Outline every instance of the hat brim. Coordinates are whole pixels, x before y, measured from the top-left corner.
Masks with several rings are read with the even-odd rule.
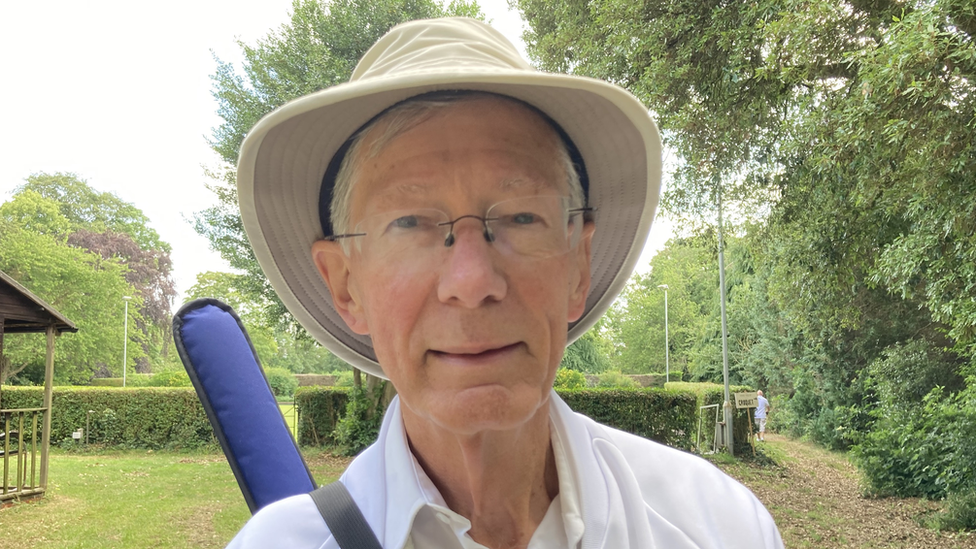
[[[257,259],[282,302],[309,334],[341,359],[370,374],[387,378],[374,354],[370,338],[353,333],[334,309],[329,291],[312,260],[311,245],[323,237],[318,208],[323,175],[336,152],[355,131],[389,106],[416,95],[441,90],[478,90],[509,96],[533,105],[558,123],[577,146],[590,177],[588,205],[594,208],[596,229],[592,244],[591,285],[582,317],[568,326],[567,345],[579,337],[602,316],[625,285],[641,253],[657,207],[661,178],[661,141],[656,126],[643,105],[625,90],[604,82],[583,77],[516,70],[467,71],[454,67],[342,84],[292,101],[259,120],[242,145],[238,169],[238,197],[244,226]]]

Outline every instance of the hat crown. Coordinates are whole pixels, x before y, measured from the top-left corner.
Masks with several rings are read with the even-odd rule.
[[[349,82],[421,72],[452,71],[462,71],[467,68],[480,71],[501,70],[505,71],[518,70],[535,71],[520,55],[514,45],[495,29],[480,21],[468,18],[442,18],[444,19],[411,21],[396,26],[370,48],[358,64]]]

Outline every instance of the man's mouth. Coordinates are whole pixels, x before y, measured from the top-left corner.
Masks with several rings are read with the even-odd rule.
[[[507,345],[484,347],[464,347],[450,348],[443,350],[432,349],[430,352],[437,357],[444,359],[477,362],[499,358],[515,350],[522,343],[518,342]]]

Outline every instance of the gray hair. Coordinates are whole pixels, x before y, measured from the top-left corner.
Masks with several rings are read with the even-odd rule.
[[[393,140],[431,117],[437,112],[458,103],[487,97],[500,99],[525,106],[523,102],[506,96],[485,92],[454,91],[438,93],[433,96],[427,95],[403,101],[378,116],[358,131],[352,139],[336,176],[330,205],[333,234],[344,234],[351,230],[350,208],[353,188],[359,174],[359,169],[363,161],[375,158]],[[566,175],[566,180],[570,194],[572,207],[585,207],[585,197],[577,170],[566,143],[553,128],[552,132],[557,149],[558,161]],[[372,141],[365,139],[377,127],[380,131]],[[368,150],[361,150],[368,141]]]

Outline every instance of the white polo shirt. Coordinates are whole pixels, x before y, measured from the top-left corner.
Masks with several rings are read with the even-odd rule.
[[[652,548],[783,548],[782,541],[770,515],[750,491],[701,458],[595,423],[573,411],[553,392],[550,407],[551,432],[560,490],[532,538],[528,549],[573,548],[587,549]],[[357,457],[341,478],[384,548],[444,548],[483,549],[468,534],[471,522],[448,508],[441,495],[410,452],[403,427],[398,398],[388,409],[377,442]],[[310,549],[335,549],[339,548],[309,495],[299,495],[271,504],[255,514],[228,546],[234,549],[281,548]]]

